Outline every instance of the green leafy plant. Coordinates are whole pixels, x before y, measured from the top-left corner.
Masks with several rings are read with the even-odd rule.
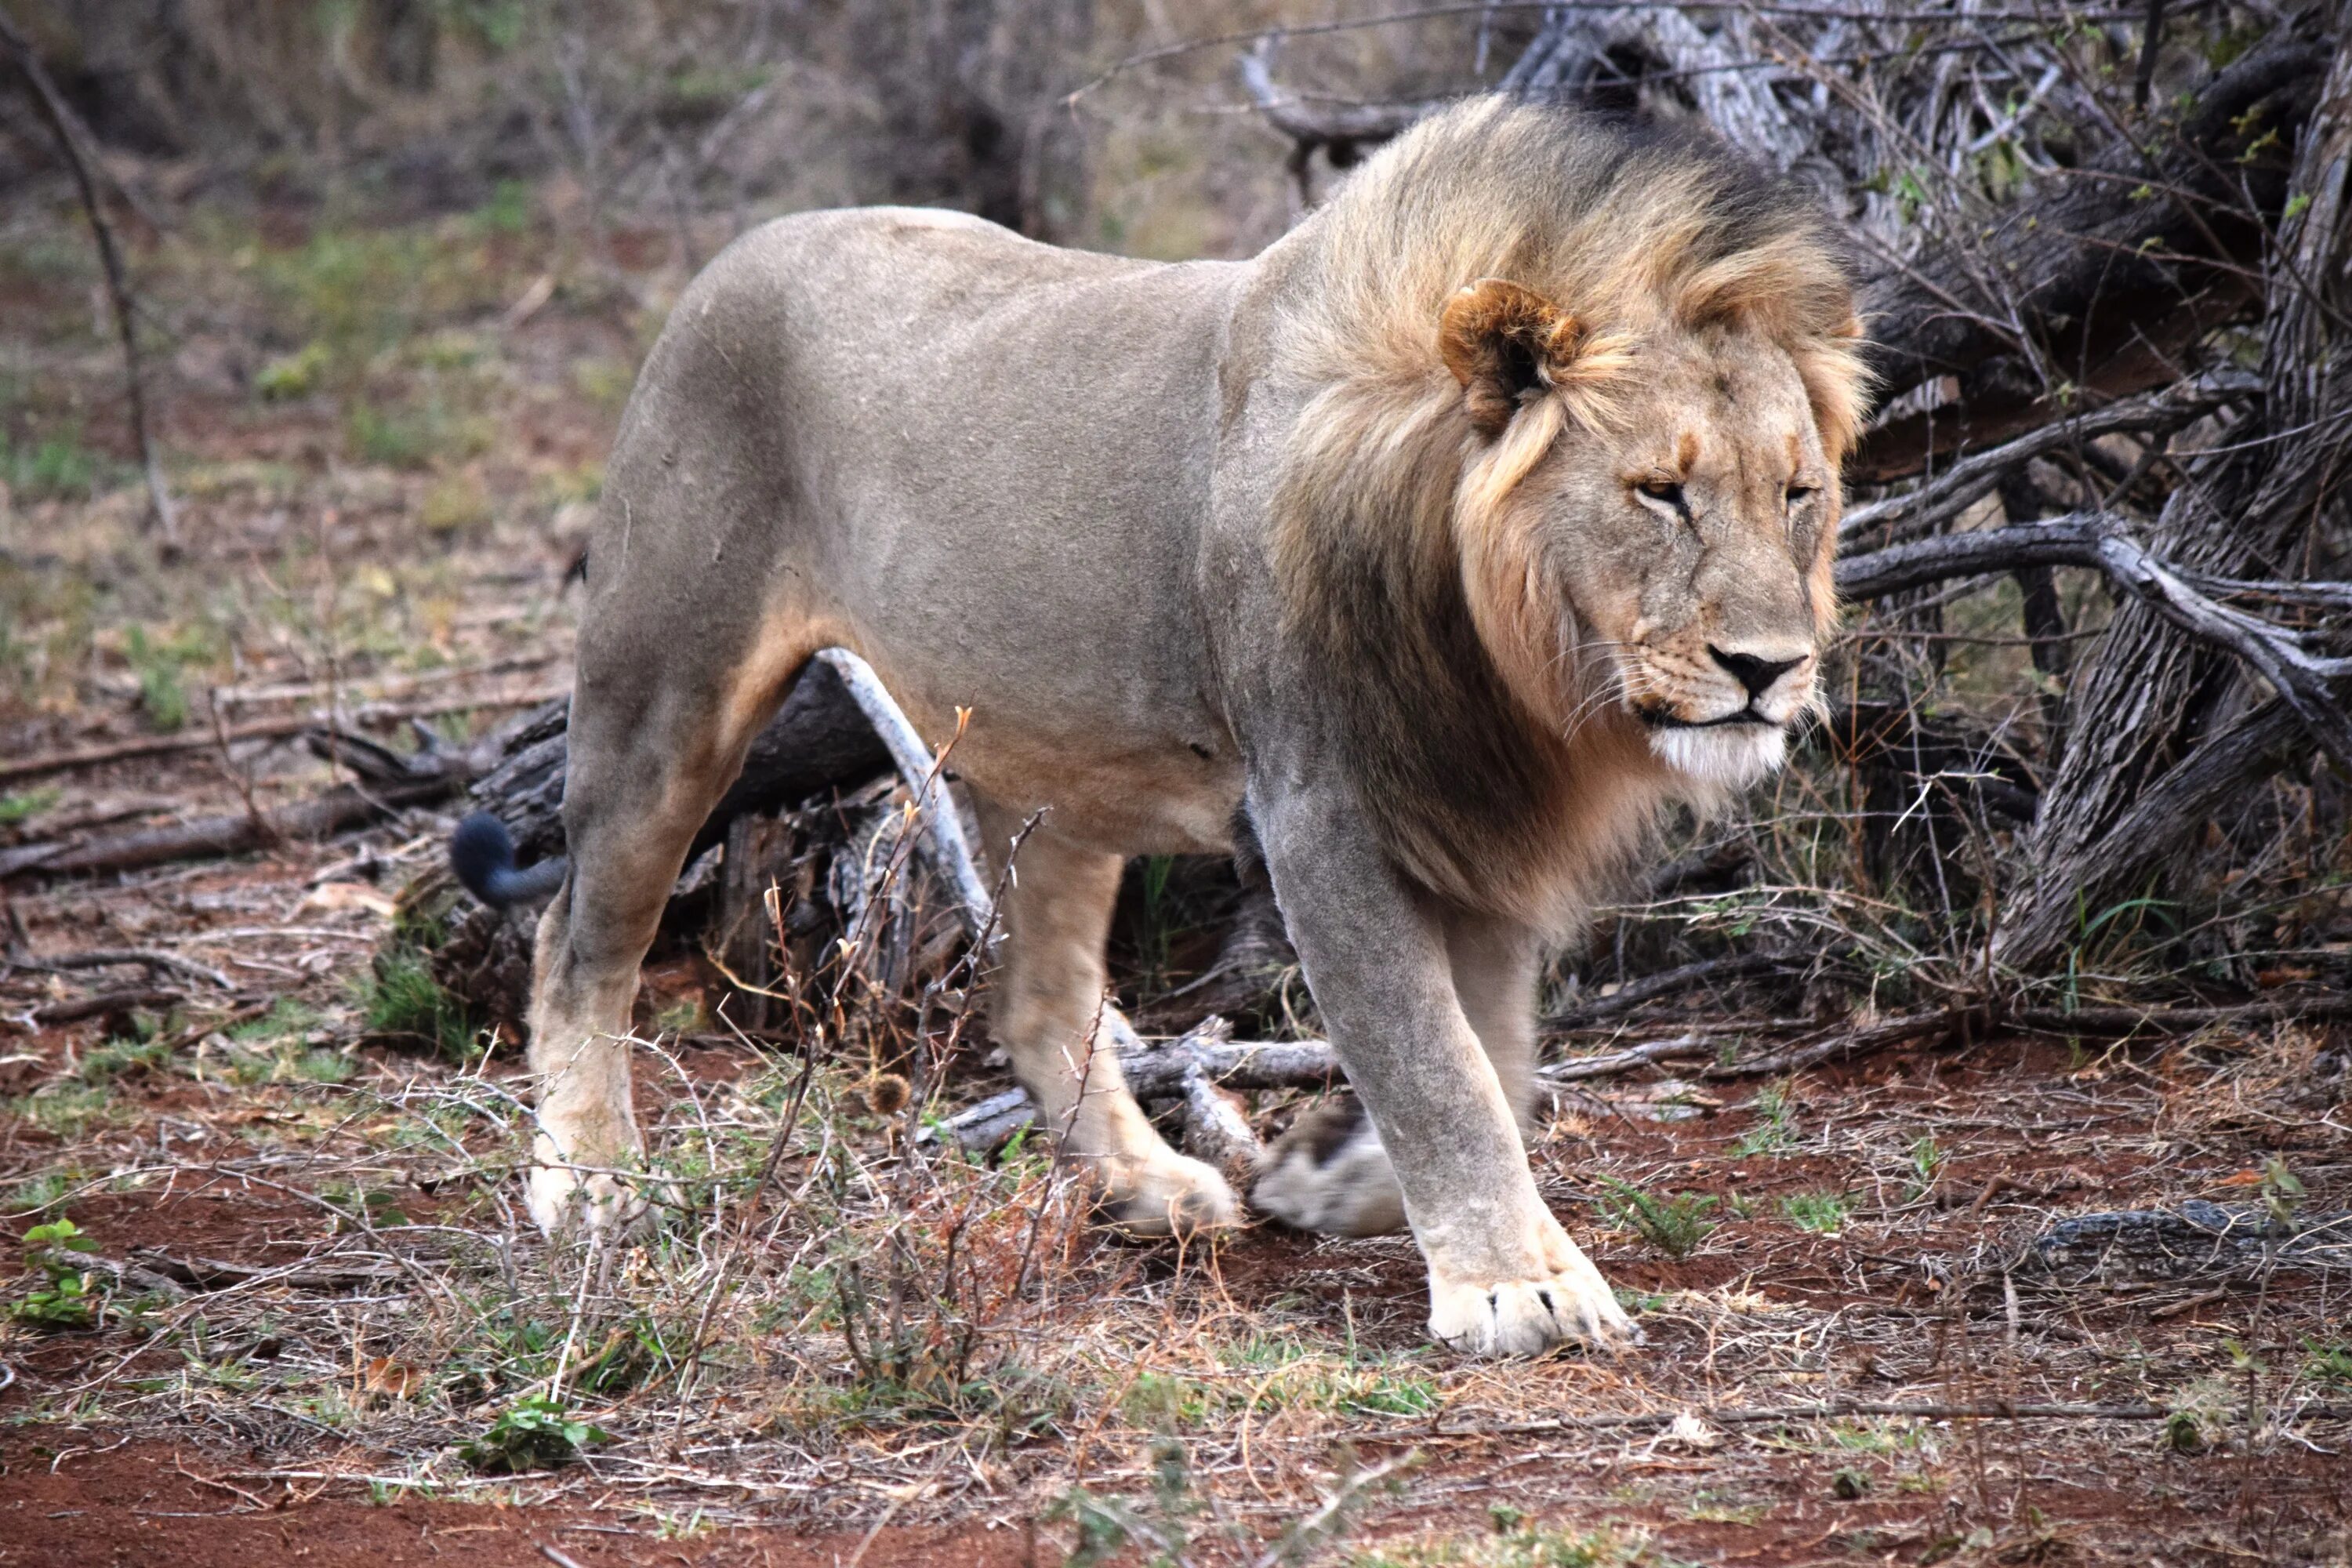
[[[1781,1202],[1782,1213],[1801,1230],[1830,1236],[1841,1229],[1850,1211],[1850,1201],[1844,1194],[1832,1193],[1810,1193],[1791,1195]]]
[[[2266,1161],[2262,1175],[2261,1196],[2267,1215],[2273,1225],[2285,1228],[2293,1226],[2296,1210],[2305,1193],[2305,1185],[2282,1159],[2273,1156]]]
[[[1716,1223],[1705,1217],[1719,1202],[1714,1195],[1688,1193],[1659,1197],[1623,1182],[1611,1181],[1609,1194],[1601,1201],[1603,1212],[1612,1224],[1633,1230],[1657,1249],[1676,1259],[1687,1258],[1716,1227]]]
[[[1914,1142],[1909,1152],[1909,1160],[1916,1180],[1911,1196],[1914,1201],[1932,1188],[1948,1161],[1948,1156],[1932,1135],[1924,1135]]]
[[[26,499],[68,499],[90,497],[100,483],[100,460],[81,441],[79,428],[44,438],[28,448],[11,444],[0,434],[0,477],[17,496]]]
[[[1738,1159],[1780,1154],[1793,1148],[1797,1141],[1793,1126],[1792,1095],[1787,1083],[1772,1083],[1759,1089],[1752,1103],[1757,1121],[1731,1147],[1731,1156]]]
[[[62,792],[54,786],[16,793],[0,794],[0,827],[13,827],[20,825],[33,816],[52,806],[62,797]]]
[[[612,1441],[610,1433],[569,1413],[560,1402],[545,1394],[528,1396],[500,1414],[481,1436],[459,1447],[459,1457],[475,1468],[491,1474],[514,1474],[556,1468],[581,1456],[589,1447]]]
[[[256,391],[267,401],[298,400],[312,393],[330,366],[331,353],[325,343],[314,341],[295,353],[277,357],[265,364],[256,374],[253,384]]]
[[[134,626],[128,629],[124,654],[140,685],[140,708],[152,728],[163,732],[174,732],[185,725],[192,710],[181,675],[187,665],[201,659],[207,650],[200,632],[166,638],[151,638],[144,627]]]
[[[2315,1380],[2352,1388],[2352,1342],[2340,1342],[2323,1345],[2306,1338],[2303,1342],[2307,1357],[2305,1367],[2305,1374]]]
[[[8,1309],[14,1321],[51,1330],[87,1330],[99,1326],[107,1304],[107,1286],[101,1278],[78,1259],[96,1250],[96,1244],[69,1219],[60,1219],[30,1227],[22,1238],[26,1263],[41,1279]]]

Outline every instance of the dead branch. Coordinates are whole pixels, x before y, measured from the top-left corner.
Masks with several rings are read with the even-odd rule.
[[[129,1262],[190,1289],[207,1291],[257,1284],[278,1285],[296,1289],[330,1290],[380,1285],[404,1278],[402,1269],[391,1264],[297,1263],[276,1265],[249,1265],[194,1255],[179,1257],[154,1247],[131,1247]]]
[[[2124,607],[2069,690],[2074,722],[2029,843],[2030,875],[2003,905],[1994,952],[2000,962],[2025,970],[2046,963],[2078,927],[2080,909],[2171,854],[2179,837],[2121,839],[2114,830],[2145,796],[2189,759],[2214,761],[2203,742],[2259,697],[2213,650],[2220,645],[2256,669],[2340,764],[2347,752],[2344,702],[2316,673],[2321,664],[2283,639],[2189,602],[2169,582],[2155,581]],[[2332,6],[2334,47],[2318,110],[2301,127],[2290,181],[2295,210],[2284,213],[2266,274],[2262,409],[2231,429],[2229,443],[2192,463],[2189,479],[2171,493],[2152,531],[2174,583],[2200,574],[2227,581],[2281,574],[2280,564],[2308,561],[2322,543],[2323,523],[2341,498],[2344,412],[2352,406],[2352,5]],[[2268,747],[2239,751],[2242,780],[2268,763]]]
[[[1259,1166],[1265,1152],[1236,1097],[1213,1084],[1197,1061],[1183,1075],[1183,1144],[1188,1152],[1219,1169],[1233,1183],[1243,1185]]]
[[[140,451],[151,503],[151,521],[160,531],[167,548],[176,549],[178,542],[175,514],[148,419],[142,363],[135,326],[136,310],[117,243],[93,180],[90,155],[84,150],[75,118],[28,40],[5,11],[0,11],[0,43],[31,89],[31,96],[71,173],[99,253],[125,363],[130,423],[133,438]]]
[[[1597,994],[1579,1001],[1577,1005],[1541,1020],[1542,1027],[1549,1032],[1567,1032],[1595,1027],[1654,1000],[1682,993],[1703,983],[1712,985],[1730,979],[1801,966],[1812,959],[1776,953],[1750,952],[1696,962],[1629,981],[1607,995]]]
[[[2151,395],[2137,396],[2047,424],[2009,443],[1964,457],[1916,489],[1851,508],[1839,526],[1842,543],[1855,544],[1874,531],[1885,531],[1879,542],[1886,546],[1936,532],[1994,490],[2001,479],[2035,458],[2109,435],[2128,432],[2164,435],[2193,422],[2234,399],[2260,393],[2257,379],[2231,372]]]
[[[1538,1068],[1538,1077],[1549,1085],[1614,1076],[1665,1061],[1690,1059],[1711,1055],[1720,1047],[1721,1037],[1689,1034],[1609,1052],[1564,1059]]]
[[[1953,578],[2057,565],[2099,568],[2118,588],[2179,628],[2235,655],[2264,678],[2332,756],[2352,768],[2352,725],[2329,684],[2352,673],[2352,659],[2313,655],[2303,645],[2304,635],[2217,602],[2122,531],[2119,520],[2106,513],[2079,513],[2027,525],[1941,536],[1845,558],[1835,568],[1839,591],[1851,597],[1874,597]],[[2267,584],[2242,584],[2239,591],[2259,591]]]
[[[1944,1038],[1973,1021],[1980,1033],[1990,1016],[1984,1009],[1972,1013],[1940,1010],[1902,1016],[1835,1035],[1825,1039],[1785,1051],[1710,1065],[1700,1071],[1703,1079],[1720,1080],[1791,1073],[1820,1066],[1847,1062],[1910,1042]]]
[[[914,798],[915,808],[922,819],[936,865],[956,897],[967,936],[979,942],[993,924],[992,900],[982,880],[955,808],[941,778],[942,766],[866,661],[845,648],[828,647],[814,657],[835,672],[888,752]]]
[[[1264,120],[1294,142],[1294,158],[1299,160],[1323,148],[1336,166],[1346,167],[1355,160],[1359,146],[1387,141],[1444,105],[1443,100],[1313,106],[1274,82],[1270,69],[1270,47],[1276,39],[1261,37],[1256,47],[1239,56],[1238,66],[1243,85]]]
[[[2224,270],[2261,256],[2260,215],[2278,213],[2287,194],[2287,162],[2252,148],[2292,146],[2318,100],[2331,49],[2299,20],[2288,22],[2197,89],[2172,133],[2149,151],[2126,142],[2099,153],[2076,172],[2053,171],[2054,189],[2002,211],[1990,235],[1971,248],[1947,247],[1907,268],[1886,261],[1864,290],[1863,315],[1871,324],[1872,363],[1888,396],[1940,375],[1967,374],[1994,356],[2032,350],[2018,329],[2053,344],[2055,363],[2098,366],[2151,328],[2182,318],[2184,303],[2206,295],[2224,318],[2242,319],[2256,307]],[[1866,441],[1860,471],[1883,479],[1885,449],[1920,441],[1889,427]],[[1938,445],[1963,433],[1945,410]],[[1991,408],[1969,407],[1967,419],[1980,424]]]
[[[64,954],[35,955],[20,950],[0,952],[0,972],[10,968],[39,972],[66,973],[89,969],[137,965],[153,973],[175,973],[211,984],[224,990],[236,990],[235,983],[217,970],[169,952],[129,949],[121,950],[95,950]]]
[[[240,854],[282,839],[322,839],[398,809],[446,797],[463,781],[456,775],[371,792],[346,785],[311,799],[266,812],[212,816],[164,827],[135,830],[68,845],[28,847],[39,852],[27,858],[20,851],[0,854],[0,877],[37,869],[44,875],[126,871],[183,860]]]
[[[16,1021],[37,1027],[51,1026],[142,1009],[165,1009],[184,1001],[184,993],[177,990],[145,987],[123,989],[38,1005],[14,1016]]]
[[[0,784],[7,784],[121,762],[215,748],[225,739],[229,743],[294,737],[331,721],[320,715],[289,715],[226,728],[221,733],[190,731],[114,742],[0,763]],[[353,725],[380,725],[461,712],[532,706],[548,701],[552,695],[541,687],[523,690],[401,704],[364,704],[342,715],[342,723]]]
[[[1559,1417],[1534,1422],[1486,1426],[1472,1429],[1414,1435],[1417,1441],[1438,1437],[1457,1440],[1566,1432],[1661,1429],[1690,1417],[1712,1426],[1737,1426],[1873,1417],[1931,1420],[2166,1420],[2176,1413],[2165,1405],[2114,1403],[2078,1404],[1990,1402],[1972,1404],[1837,1400],[1784,1406],[1650,1412]],[[2352,1420],[2352,1405],[2311,1404],[2299,1406],[2293,1416],[2298,1420]]]

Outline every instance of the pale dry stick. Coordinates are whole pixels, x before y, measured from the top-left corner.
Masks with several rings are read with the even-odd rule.
[[[579,1287],[572,1303],[564,1338],[547,1385],[545,1397],[551,1404],[560,1403],[562,1381],[569,1367],[570,1356],[584,1315],[588,1295],[603,1258],[606,1232],[603,1226],[591,1231],[586,1257],[581,1259],[581,1275]]]
[[[554,651],[509,656],[482,662],[374,677],[352,677],[345,681],[346,695],[359,699],[362,708],[412,694],[419,688],[484,677],[512,674],[542,668],[565,657]],[[274,703],[314,700],[320,694],[320,683],[314,679],[265,685],[217,687],[208,693],[215,702],[229,708],[264,706]]]
[[[976,938],[990,926],[994,905],[982,883],[960,820],[940,778],[943,758],[954,741],[935,756],[866,661],[845,648],[828,647],[814,656],[834,668],[875,730],[912,790],[942,871],[954,889],[968,932]],[[970,719],[970,710],[958,710],[958,737]]]

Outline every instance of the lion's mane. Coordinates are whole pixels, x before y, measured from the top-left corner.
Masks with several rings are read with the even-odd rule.
[[[1274,568],[1287,625],[1361,798],[1399,866],[1440,898],[1561,930],[1573,925],[1685,783],[1665,773],[1610,701],[1605,659],[1561,647],[1558,588],[1538,574],[1530,531],[1506,503],[1515,486],[1571,427],[1610,423],[1612,388],[1638,364],[1643,343],[1719,327],[1756,334],[1783,348],[1802,380],[1832,467],[1852,443],[1863,417],[1865,381],[1845,257],[1811,197],[1702,139],[1507,100],[1477,100],[1425,121],[1366,163],[1302,228],[1269,351],[1272,374],[1307,397],[1285,453],[1274,506]],[[1585,336],[1570,373],[1496,439],[1483,438],[1440,352],[1440,320],[1455,291],[1486,277],[1523,285],[1570,313]],[[1825,579],[1813,597],[1824,617],[1834,604]]]

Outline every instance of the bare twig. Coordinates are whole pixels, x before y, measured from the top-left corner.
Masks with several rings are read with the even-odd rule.
[[[135,324],[136,310],[117,242],[92,178],[91,161],[74,128],[74,118],[29,41],[5,12],[0,10],[0,43],[32,89],[32,97],[71,173],[100,256],[124,357],[131,431],[140,451],[151,503],[151,520],[171,549],[178,545],[176,517],[149,422],[142,367]]]

